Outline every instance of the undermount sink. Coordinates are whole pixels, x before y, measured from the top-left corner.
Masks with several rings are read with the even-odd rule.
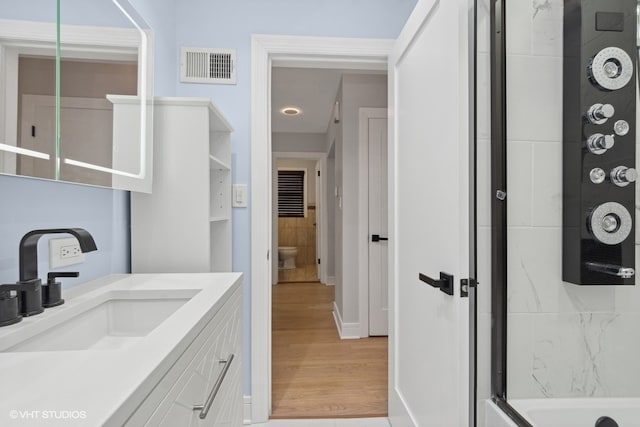
[[[61,312],[58,318],[50,318],[52,326],[1,352],[12,352],[61,351],[88,350],[115,350],[128,346],[142,339],[197,294],[198,290],[165,290],[159,291],[149,290],[112,291],[89,300],[76,307],[70,308],[67,313]]]

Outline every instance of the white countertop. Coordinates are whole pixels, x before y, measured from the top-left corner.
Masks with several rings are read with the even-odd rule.
[[[151,332],[137,342],[123,349],[27,352],[0,352],[0,426],[94,426],[107,425],[120,426],[147,395],[233,292],[241,283],[241,273],[198,273],[194,274],[151,274],[113,275],[63,290],[64,305],[47,309],[40,315],[24,318],[20,323],[0,328],[0,351],[14,345],[18,342],[43,330],[57,317],[72,313],[84,302],[105,292],[125,290],[151,290],[155,291],[178,290],[198,290],[197,294]]]

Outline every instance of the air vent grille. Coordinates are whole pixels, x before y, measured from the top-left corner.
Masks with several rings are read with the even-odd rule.
[[[189,83],[232,84],[236,84],[236,53],[235,49],[213,49],[191,48],[182,48],[181,53],[181,81]]]

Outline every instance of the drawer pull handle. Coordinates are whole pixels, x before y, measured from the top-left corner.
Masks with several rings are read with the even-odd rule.
[[[193,411],[200,410],[199,419],[205,419],[222,384],[234,358],[234,354],[230,354],[226,360],[221,360],[220,363],[224,363],[225,366],[218,376],[218,377],[213,387],[204,404],[205,405],[197,405],[193,407]]]

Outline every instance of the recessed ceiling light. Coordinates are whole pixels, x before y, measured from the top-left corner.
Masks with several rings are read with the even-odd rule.
[[[298,115],[302,112],[301,111],[299,108],[295,107],[286,107],[281,110],[281,113],[285,115],[292,116]]]

